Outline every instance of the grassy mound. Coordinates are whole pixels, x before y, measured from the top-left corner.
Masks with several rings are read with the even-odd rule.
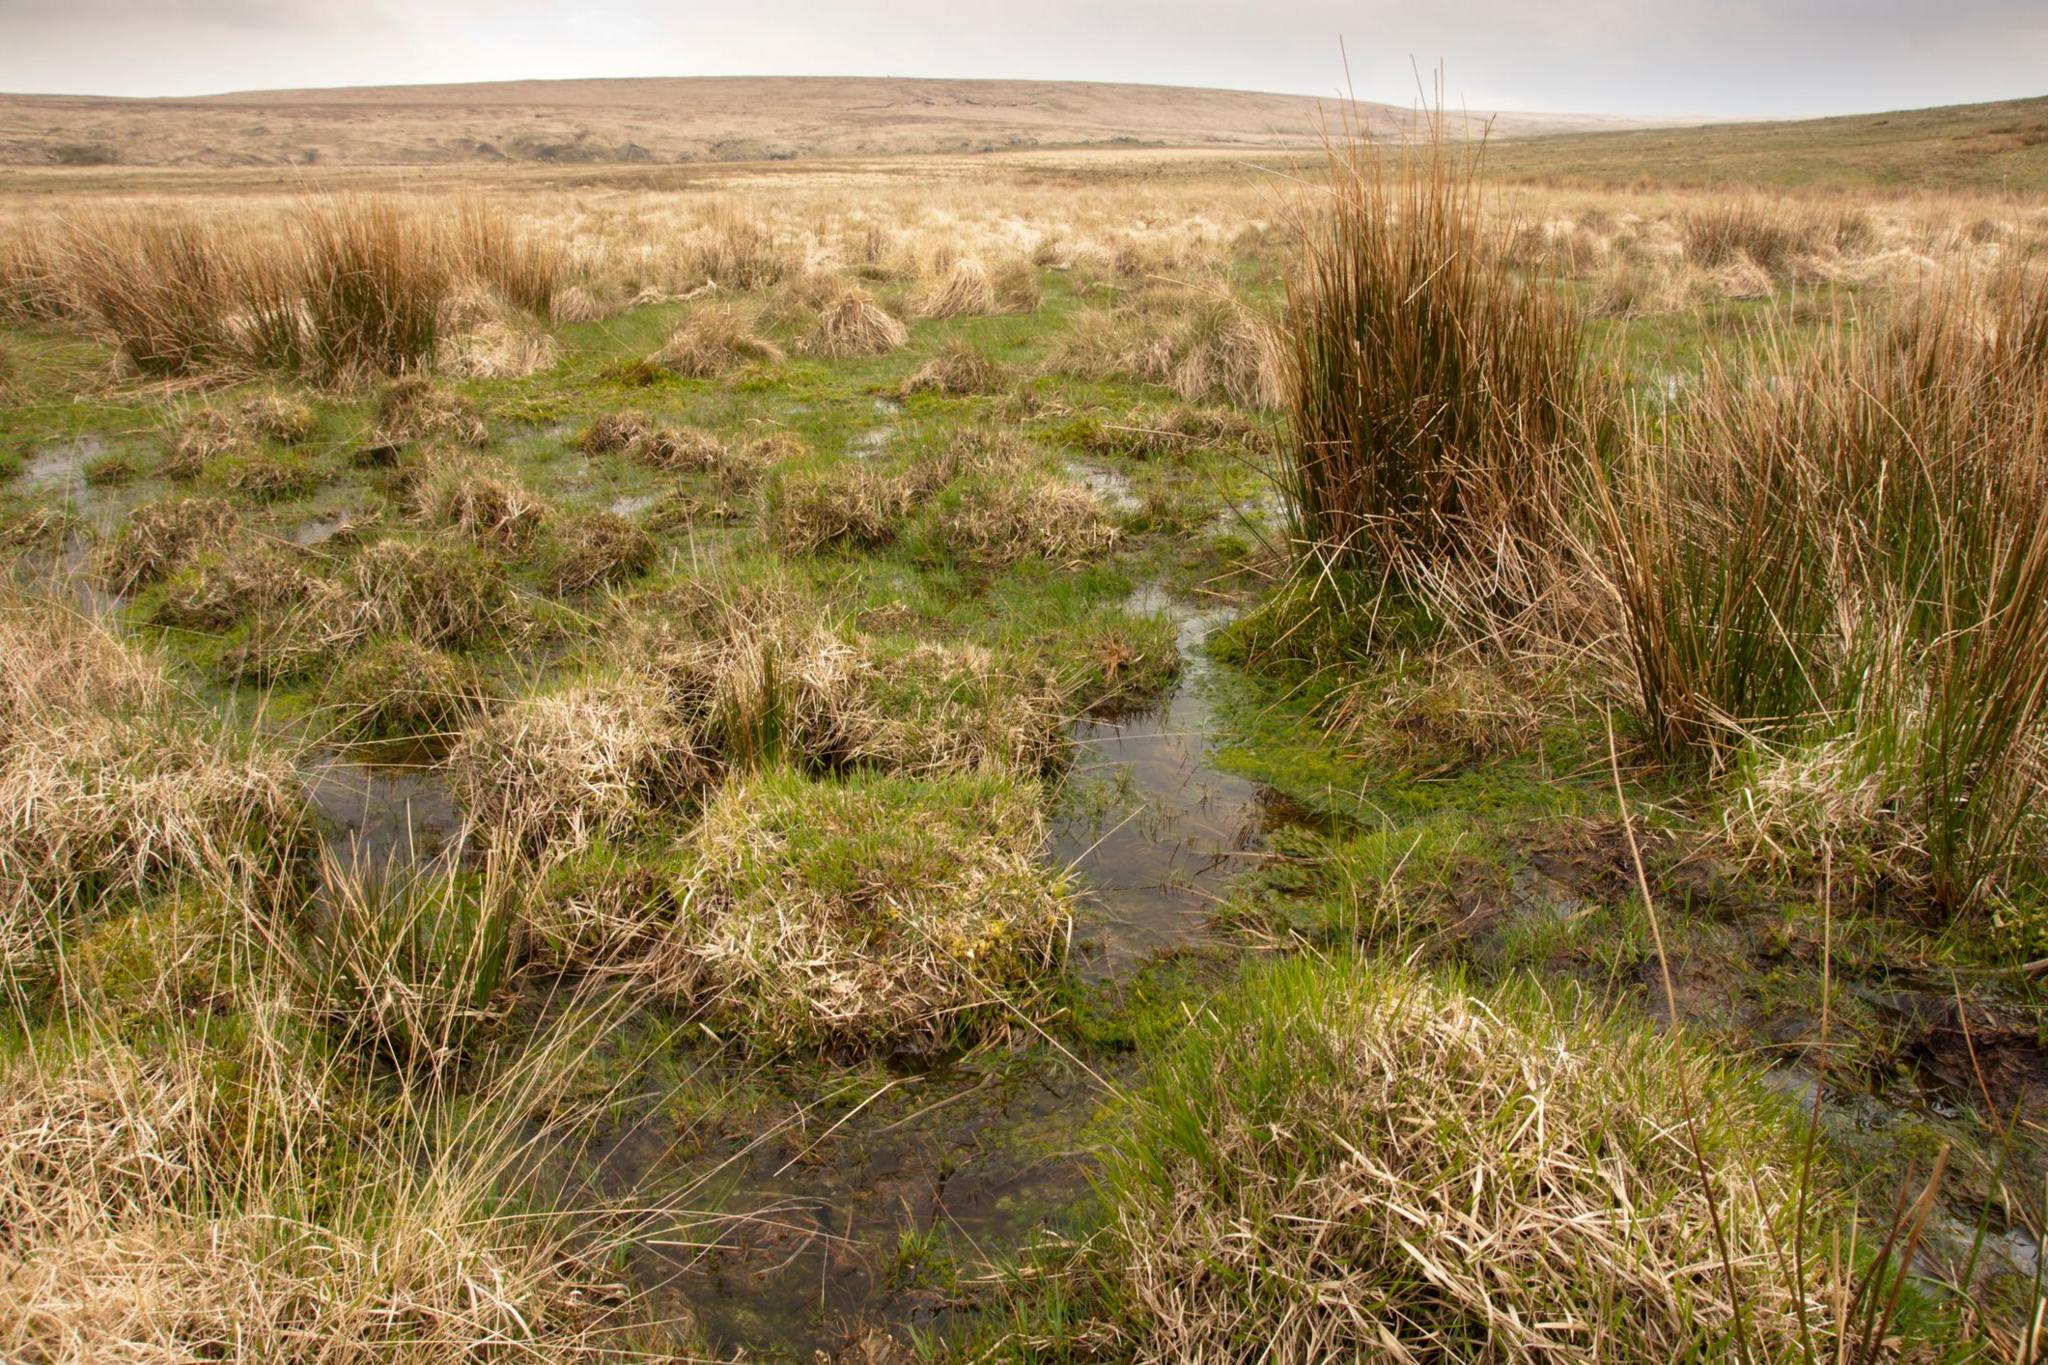
[[[712,800],[698,835],[698,863],[665,957],[687,993],[716,1002],[716,1009],[757,1041],[782,1046],[944,1045],[998,1026],[1059,965],[1068,914],[1067,889],[1034,858],[1042,833],[1037,786],[998,776],[809,778],[788,770],[770,770],[729,784]]]
[[[1149,1359],[1419,1358],[1510,1361],[1723,1359],[1743,1337],[1749,1359],[1798,1359],[1803,1339],[1792,1234],[1802,1207],[1812,1232],[1833,1213],[1824,1194],[1800,1198],[1796,1134],[1739,1072],[1664,1034],[1570,1013],[1517,986],[1478,998],[1383,965],[1297,960],[1257,972],[1179,1038],[1134,1103],[1107,1165],[1116,1279],[1130,1302],[1129,1332]],[[1845,1271],[1809,1254],[1800,1280],[1817,1340],[1832,1319]]]
[[[446,761],[449,784],[472,821],[533,848],[556,845],[572,848],[632,832],[652,809],[703,780],[704,770],[688,740],[662,712],[656,690],[631,680],[590,680],[514,702],[467,729]]]
[[[716,378],[753,363],[775,363],[784,358],[781,348],[755,332],[745,316],[728,307],[705,307],[693,313],[677,327],[651,359],[656,364],[687,378]]]
[[[434,738],[454,734],[486,707],[490,695],[477,669],[467,661],[403,638],[388,638],[371,642],[354,652],[337,671],[322,698],[335,710],[335,727],[342,735],[367,740]]]
[[[288,758],[264,750],[219,718],[191,707],[155,662],[132,650],[103,628],[51,605],[0,598],[0,775],[0,976],[26,966],[54,928],[45,911],[65,915],[110,893],[194,880],[220,885],[281,874],[301,851],[307,830]]]
[[[121,531],[100,547],[97,566],[109,590],[126,594],[158,581],[206,550],[220,548],[240,522],[239,512],[223,500],[203,498],[164,499],[137,508]]]

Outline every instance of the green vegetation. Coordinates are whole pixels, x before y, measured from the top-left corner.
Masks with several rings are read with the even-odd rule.
[[[2034,1347],[2048,998],[2030,964],[2048,945],[2040,837],[2040,294],[2025,224],[1925,223],[1895,205],[1729,196],[1569,198],[1511,224],[1441,148],[1437,160],[1340,160],[1336,188],[1278,223],[1188,170],[1043,172],[1044,222],[957,185],[893,219],[826,189],[645,199],[636,214],[450,203],[432,221],[367,201],[149,225],[91,218],[1,246],[0,602],[0,1109],[0,1354],[36,1358],[57,1337],[205,1354],[245,1320],[253,1353],[382,1359],[852,1353],[1007,1359],[1440,1354],[1504,1359],[2023,1359]],[[1897,258],[1950,253],[2002,269],[1920,295]],[[139,313],[91,267],[161,263]],[[80,1304],[163,1304],[101,1320]]]
[[[1489,158],[1491,173],[1508,178],[1624,186],[1641,183],[1727,187],[1756,186],[1850,190],[1887,189],[1964,190],[2029,194],[2048,189],[2048,100],[2040,98],[1865,115],[1523,139],[1498,143]]]

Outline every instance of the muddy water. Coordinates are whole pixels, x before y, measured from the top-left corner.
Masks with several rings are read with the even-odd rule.
[[[1134,492],[1128,475],[1106,466],[1070,460],[1066,466],[1067,476],[1087,487],[1105,507],[1114,513],[1129,513],[1142,510],[1145,501]]]
[[[1154,954],[1209,943],[1210,913],[1228,881],[1243,870],[1267,819],[1261,788],[1217,770],[1208,760],[1211,726],[1208,661],[1202,647],[1208,633],[1229,617],[1227,610],[1182,611],[1157,590],[1142,590],[1129,605],[1134,612],[1163,612],[1177,618],[1184,677],[1164,707],[1129,718],[1084,720],[1073,732],[1077,755],[1052,840],[1052,857],[1074,868],[1091,897],[1076,925],[1086,949],[1077,968],[1098,975],[1121,975]]]
[[[407,765],[364,765],[330,757],[301,775],[307,799],[323,819],[326,839],[344,864],[381,869],[427,861],[454,847],[462,829],[462,814],[450,792],[426,768]]]
[[[86,436],[75,440],[44,447],[30,457],[16,478],[16,487],[25,492],[57,492],[74,502],[84,501],[87,493],[85,466],[107,450],[105,441],[97,436]]]
[[[1066,1064],[1018,1065],[984,1059],[932,1067],[910,1062],[883,1072],[849,1073],[841,1091],[812,1106],[799,1073],[781,1098],[728,1133],[717,1130],[724,1105],[695,1120],[650,1114],[588,1158],[600,1198],[699,1210],[701,1216],[637,1242],[632,1277],[657,1315],[688,1313],[721,1352],[744,1349],[752,1359],[806,1359],[840,1350],[866,1330],[941,1329],[970,1302],[917,1263],[916,1248],[929,1245],[967,1277],[1019,1254],[1084,1196],[1092,1169],[1082,1132],[1104,1096],[1103,1078]],[[1077,918],[1077,970],[1100,979],[1127,974],[1153,955],[1205,944],[1210,910],[1267,822],[1259,788],[1216,770],[1209,762],[1210,688],[1202,642],[1227,613],[1186,609],[1157,592],[1145,592],[1130,606],[1175,616],[1186,672],[1169,702],[1146,716],[1083,720],[1073,730],[1078,755],[1046,857],[1074,870],[1088,898]],[[718,1056],[706,1065],[730,1075],[736,1092],[758,1085],[736,1056]]]

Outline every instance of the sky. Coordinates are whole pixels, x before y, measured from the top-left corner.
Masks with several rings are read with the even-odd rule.
[[[875,75],[1128,81],[1330,95],[1413,103],[1416,69],[1443,68],[1450,104],[1467,108],[1654,115],[1795,116],[1884,110],[2048,94],[2048,0],[1283,0],[605,0],[580,4],[522,0],[0,0],[0,91],[169,96],[249,89],[601,76]]]

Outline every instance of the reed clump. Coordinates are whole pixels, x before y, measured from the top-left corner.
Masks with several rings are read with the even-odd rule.
[[[2048,530],[2038,512],[2048,488],[2048,288],[2017,274],[1982,291],[1942,290],[1865,337],[1843,332],[1796,356],[1780,340],[1759,359],[1714,365],[1688,404],[1656,431],[1642,433],[1606,495],[1604,525],[1638,693],[1653,741],[1667,757],[1727,765],[1746,749],[1851,740],[1861,759],[1838,772],[1878,773],[1923,834],[1933,895],[1954,910],[1973,906],[2013,871],[2041,784],[2035,748],[2048,707]]]
[[[1291,494],[1311,553],[1328,564],[1419,585],[1455,576],[1477,580],[1471,590],[1490,598],[1536,602],[1549,586],[1551,562],[1566,540],[1563,501],[1597,397],[1582,354],[1581,322],[1569,299],[1515,270],[1490,240],[1476,154],[1450,142],[1438,115],[1422,148],[1387,152],[1361,137],[1332,150],[1326,182],[1301,202],[1302,269],[1290,283],[1286,319]]]

